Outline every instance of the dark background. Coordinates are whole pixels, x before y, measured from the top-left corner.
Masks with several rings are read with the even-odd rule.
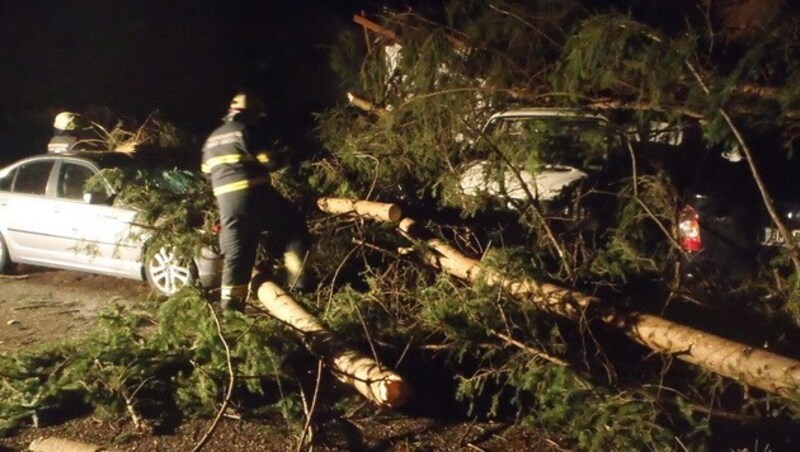
[[[311,113],[342,101],[344,92],[328,65],[327,50],[342,30],[353,27],[352,15],[359,10],[376,11],[368,2],[349,0],[181,1],[148,0],[142,1],[117,0],[33,1],[0,0],[0,165],[19,157],[44,152],[51,133],[53,116],[61,110],[83,111],[92,106],[107,107],[120,114],[142,119],[157,108],[175,124],[203,137],[219,123],[235,90],[245,86],[262,91],[271,123],[288,142],[308,144],[304,139],[313,124]]]
[[[313,125],[312,113],[344,101],[345,90],[330,69],[327,56],[328,48],[343,30],[359,30],[351,15],[362,10],[373,16],[387,6],[397,9],[411,6],[433,8],[447,2],[443,0],[0,0],[0,167],[21,156],[43,152],[52,133],[52,118],[63,109],[82,112],[93,106],[106,107],[118,114],[142,120],[157,109],[168,119],[202,139],[218,124],[234,92],[242,86],[262,91],[272,127],[282,140],[296,147],[316,147],[307,137]],[[586,9],[612,9],[629,13],[646,22],[682,25],[688,14],[698,15],[697,0],[582,0]],[[302,155],[313,153],[315,149],[298,149]]]

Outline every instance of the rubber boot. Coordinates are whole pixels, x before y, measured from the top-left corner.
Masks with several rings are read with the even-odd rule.
[[[231,298],[225,297],[227,298],[221,298],[220,303],[221,308],[226,311],[235,311],[242,312],[244,311],[245,303],[243,299],[239,298]]]

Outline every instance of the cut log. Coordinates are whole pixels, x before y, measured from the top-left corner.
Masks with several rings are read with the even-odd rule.
[[[800,395],[800,361],[785,357],[672,322],[654,315],[638,313],[624,313],[606,316],[603,320],[621,329],[633,340],[654,350],[666,353],[678,359],[704,368],[751,386],[791,399],[797,400]]]
[[[347,97],[350,104],[364,111],[374,113],[379,116],[384,116],[388,113],[386,109],[378,107],[373,103],[365,99],[358,97],[352,93],[348,92]]]
[[[800,399],[800,361],[795,360],[729,340],[649,314],[630,312],[598,315],[603,322],[619,329],[636,342],[660,353],[668,355],[754,387],[795,400]],[[416,241],[423,241],[430,247],[422,252],[429,263],[454,276],[470,282],[482,281],[492,286],[502,287],[506,292],[522,302],[532,303],[542,310],[576,321],[585,319],[590,308],[598,307],[600,299],[549,283],[541,283],[530,278],[510,279],[495,270],[484,267],[477,260],[469,258],[441,240],[434,238],[411,219],[405,218],[400,222],[399,229],[403,235]]]
[[[309,351],[327,363],[328,367],[337,379],[353,387],[365,397],[381,406],[395,408],[404,404],[411,396],[411,389],[401,376],[372,359],[359,352],[349,348],[290,296],[277,285],[257,276],[253,279],[253,287],[257,287],[256,293],[260,302],[269,313],[295,330],[302,338]]]
[[[317,204],[320,209],[325,212],[335,214],[351,214],[376,220],[388,222],[398,222],[402,217],[402,209],[396,204],[357,200],[357,201],[341,198],[319,198]]]
[[[101,446],[80,442],[52,437],[48,438],[39,438],[31,442],[28,448],[29,451],[38,452],[99,452],[103,451],[108,452],[112,452],[115,450]]]

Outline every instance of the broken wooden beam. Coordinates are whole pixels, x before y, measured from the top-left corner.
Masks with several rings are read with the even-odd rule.
[[[299,334],[310,352],[324,361],[337,379],[353,387],[363,396],[381,406],[392,408],[396,408],[404,404],[411,396],[411,389],[402,377],[373,359],[349,347],[341,341],[311,314],[276,284],[256,275],[252,283],[259,300],[269,314],[291,327]]]
[[[323,212],[335,214],[351,214],[362,217],[393,223],[399,221],[402,217],[402,209],[397,204],[358,200],[353,200],[342,198],[332,198],[324,197],[318,199],[317,205]]]
[[[376,33],[384,37],[393,41],[397,40],[398,35],[393,31],[386,28],[374,22],[359,14],[355,14],[353,17],[353,21],[368,30]]]

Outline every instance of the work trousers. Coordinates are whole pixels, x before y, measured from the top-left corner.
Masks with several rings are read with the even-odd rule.
[[[258,246],[262,238],[266,235],[266,250],[269,254],[283,253],[287,261],[300,262],[305,258],[309,245],[309,236],[305,219],[295,206],[268,184],[223,194],[217,197],[221,220],[221,229],[219,237],[220,249],[224,256],[224,265],[222,277],[221,302],[225,305],[243,302],[248,294],[248,287],[257,255]],[[300,268],[289,269],[297,274],[290,275],[298,279]]]

